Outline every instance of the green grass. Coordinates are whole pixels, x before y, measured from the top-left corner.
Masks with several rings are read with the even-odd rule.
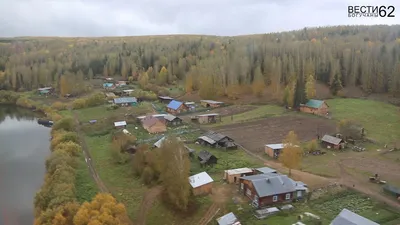
[[[212,127],[217,126],[221,126],[225,125],[238,123],[253,120],[262,118],[267,117],[279,116],[285,112],[285,110],[283,107],[274,105],[265,105],[249,111],[231,116],[228,116],[222,117],[222,122],[206,126]]]
[[[85,137],[96,169],[100,177],[116,198],[119,201],[125,204],[129,216],[133,219],[135,218],[142,200],[143,195],[147,189],[133,174],[133,168],[131,163],[121,165],[115,163],[111,155],[111,135],[101,136]]]
[[[332,113],[332,117],[337,120],[348,119],[356,121],[362,124],[366,131],[367,136],[379,142],[387,143],[396,140],[400,137],[400,127],[397,125],[400,124],[400,115],[399,108],[393,105],[377,101],[356,99],[334,99],[326,101],[328,104]]]
[[[77,199],[78,199],[79,203],[82,203],[86,201],[90,202],[95,195],[97,194],[98,190],[97,186],[90,173],[86,163],[84,160],[84,156],[81,154],[76,172],[76,179],[75,183]]]
[[[72,117],[72,114],[70,110],[62,110],[57,112],[59,113],[59,114],[64,117]]]

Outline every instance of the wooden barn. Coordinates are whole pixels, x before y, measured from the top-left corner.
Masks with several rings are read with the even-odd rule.
[[[146,116],[142,121],[143,128],[149,132],[150,133],[159,133],[166,132],[167,129],[165,123],[159,119],[155,117],[151,116]]]
[[[210,107],[213,108],[221,107],[224,103],[222,102],[211,100],[200,100],[200,102],[203,107],[210,108]]]
[[[234,142],[234,140],[227,136],[222,134],[210,131],[211,132],[208,132],[202,136],[198,137],[197,142],[202,145],[219,148],[230,149],[237,149],[237,145]]]
[[[178,126],[182,125],[183,122],[181,118],[175,116],[170,114],[166,114],[168,115],[164,116],[165,122],[167,126]]]
[[[265,152],[269,157],[277,159],[278,158],[280,153],[284,147],[285,146],[281,143],[282,144],[269,144],[265,145]]]
[[[198,154],[198,161],[199,159],[201,166],[209,165],[213,166],[211,165],[217,164],[218,159],[213,155],[209,152],[205,150],[201,150]]]
[[[239,168],[237,169],[225,170],[224,176],[224,180],[228,183],[233,183],[238,184],[239,182],[239,178],[245,176],[253,175],[253,170],[249,168]]]
[[[172,100],[166,107],[166,111],[174,115],[188,111],[188,107],[184,104],[181,102],[174,100]]]
[[[214,123],[221,122],[221,118],[220,114],[216,113],[210,113],[208,114],[197,115],[191,120],[195,120],[193,121],[196,122],[200,124],[209,124]]]
[[[171,97],[167,96],[158,96],[158,98],[161,103],[168,104],[173,100],[175,100]]]
[[[197,195],[210,194],[212,191],[213,184],[213,180],[206,172],[202,172],[200,173],[189,177],[190,186],[191,185],[193,189],[192,190],[194,195],[197,196]]]
[[[344,143],[343,139],[338,138],[333,136],[328,135],[324,135],[322,139],[321,140],[321,145],[327,148],[340,149],[344,148]]]
[[[325,116],[327,115],[329,111],[329,107],[327,103],[325,101],[321,100],[310,99],[306,104],[301,104],[300,107],[300,111],[302,112],[319,115],[321,116]]]

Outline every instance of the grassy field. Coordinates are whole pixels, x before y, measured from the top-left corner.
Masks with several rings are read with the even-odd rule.
[[[333,99],[327,101],[333,118],[337,120],[346,119],[350,119],[359,122],[366,128],[367,136],[377,141],[384,143],[388,143],[395,140],[398,140],[400,136],[400,127],[397,125],[400,124],[400,113],[399,108],[393,105],[382,102],[358,99]]]
[[[232,116],[228,116],[222,117],[222,121],[219,123],[214,124],[210,125],[207,125],[207,127],[211,127],[227,125],[232,124],[239,123],[252,120],[268,117],[278,116],[284,113],[285,111],[284,107],[273,105],[263,105],[265,106],[260,106],[257,108],[253,110],[246,112],[238,114]]]
[[[90,202],[95,195],[97,194],[98,190],[97,186],[91,175],[87,166],[87,165],[84,160],[84,156],[81,154],[80,158],[76,172],[76,179],[75,184],[77,196],[79,202],[82,203],[86,201]]]

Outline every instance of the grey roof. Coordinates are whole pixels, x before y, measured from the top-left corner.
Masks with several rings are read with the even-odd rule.
[[[201,102],[204,102],[212,104],[222,104],[223,102],[216,101],[212,100],[201,100]]]
[[[164,119],[171,122],[172,121],[177,118],[179,119],[179,118],[173,115],[169,114],[168,113],[165,117],[164,115]]]
[[[284,149],[282,148],[284,148],[284,144],[267,144],[266,146],[274,150]]]
[[[114,101],[115,104],[119,104],[132,103],[137,102],[137,99],[134,97],[125,97],[123,98],[115,98]]]
[[[337,145],[342,141],[342,139],[328,135],[324,135],[322,139],[321,140],[328,143],[332,144]]]
[[[158,96],[158,98],[165,100],[173,100],[173,98],[168,96]]]
[[[294,184],[292,179],[291,179],[285,175],[270,173],[268,174],[262,174],[250,176],[242,177],[241,179],[249,180],[252,182],[255,189],[259,197],[263,197],[276,195],[296,191],[296,188]]]
[[[263,167],[255,169],[260,172],[265,174],[270,173],[276,173],[277,171],[271,168],[267,167]]]
[[[203,114],[195,116],[198,117],[205,117],[214,116],[218,116],[221,114],[215,113],[209,113],[207,114]]]
[[[166,137],[165,136],[163,137],[156,142],[154,144],[155,147],[160,148],[161,146],[161,145],[165,139]]]
[[[210,131],[205,134],[203,135],[215,141],[216,142],[218,142],[224,138],[228,136],[215,132],[211,131]]]
[[[207,162],[205,161],[207,161],[213,156],[212,153],[209,152],[205,150],[201,150],[198,154],[198,158],[199,156],[202,160],[203,161]]]
[[[195,150],[185,145],[184,144],[185,149],[190,153],[194,153],[195,151]]]
[[[212,139],[206,136],[201,136],[197,139],[200,139],[210,144],[215,144],[216,142]]]
[[[189,177],[189,181],[192,187],[195,188],[202,186],[209,183],[213,182],[213,179],[209,176],[207,172],[203,172],[199,173]]]
[[[241,224],[234,214],[231,212],[217,219],[218,225],[241,225]]]
[[[343,209],[340,213],[330,224],[331,225],[379,225],[379,224],[372,221],[355,213],[354,213],[347,209]]]

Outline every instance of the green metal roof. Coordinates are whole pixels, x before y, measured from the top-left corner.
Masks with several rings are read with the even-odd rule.
[[[318,108],[325,102],[321,100],[316,100],[312,99],[310,100],[305,104],[307,107],[314,108]]]

